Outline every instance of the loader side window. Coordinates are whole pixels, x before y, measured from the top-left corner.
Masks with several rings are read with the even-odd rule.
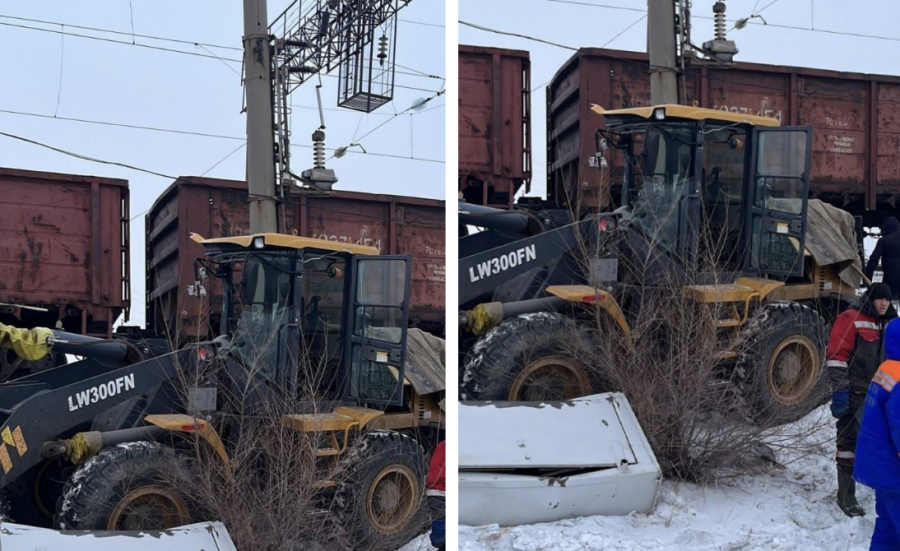
[[[376,259],[360,259],[356,263],[354,298],[352,322],[353,328],[350,350],[351,371],[349,379],[349,397],[357,399],[364,403],[378,403],[385,404],[402,402],[402,384],[406,330],[408,277],[409,268],[407,259],[380,258]]]
[[[751,219],[750,254],[747,266],[761,274],[802,277],[804,269],[803,259],[807,221],[805,216],[808,197],[811,129],[802,127],[754,128],[755,142],[752,185],[749,191],[753,194],[749,211]]]
[[[403,319],[403,306],[406,283],[406,261],[386,261],[366,262],[359,262],[361,274],[357,284],[357,302],[354,333],[358,336],[369,337],[395,344],[400,342]]]
[[[806,166],[807,134],[803,132],[788,132],[774,133],[770,132],[759,134],[759,153],[757,157],[755,206],[789,214],[802,214],[806,190],[803,179]]]

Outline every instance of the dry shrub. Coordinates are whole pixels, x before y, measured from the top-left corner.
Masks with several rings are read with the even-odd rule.
[[[827,380],[820,362],[822,376],[802,402],[777,414],[761,405],[769,357],[760,357],[768,343],[782,338],[775,311],[781,308],[805,308],[784,303],[761,305],[753,301],[746,313],[743,304],[719,303],[701,304],[684,291],[687,286],[731,283],[735,278],[721,267],[721,260],[732,254],[733,243],[712,239],[706,227],[699,237],[701,253],[694,270],[673,269],[646,259],[661,253],[680,265],[692,265],[660,243],[650,243],[648,258],[618,242],[602,242],[599,250],[584,245],[582,252],[585,270],[589,270],[590,259],[617,250],[620,276],[614,295],[625,313],[632,332],[630,341],[606,311],[593,307],[577,311],[580,327],[590,335],[591,346],[585,347],[581,338],[570,340],[571,352],[582,358],[601,388],[625,393],[667,477],[692,481],[705,481],[756,471],[776,461],[774,450],[791,450],[795,456],[808,446],[808,437],[818,427],[789,423],[826,399]],[[740,329],[716,329],[716,320],[747,317]],[[798,366],[799,355],[782,354],[778,365],[789,372]],[[809,334],[823,346],[825,336],[817,323],[809,323]],[[818,320],[814,313],[799,309],[803,320]]]
[[[190,493],[195,497],[197,518],[223,521],[239,550],[288,551],[352,550],[393,551],[409,541],[411,531],[388,537],[368,530],[358,522],[359,503],[365,501],[368,488],[363,486],[366,469],[383,459],[373,441],[386,436],[412,438],[382,431],[350,431],[349,441],[344,443],[343,433],[298,431],[285,420],[295,414],[327,414],[334,410],[333,392],[340,384],[335,363],[312,349],[298,328],[295,333],[261,335],[243,351],[249,370],[221,354],[199,371],[182,366],[177,386],[182,401],[189,405],[193,389],[216,386],[218,396],[217,411],[188,411],[192,416],[208,421],[221,437],[230,459],[229,469],[204,439],[188,434],[176,445],[189,462],[192,477]],[[408,458],[416,463],[416,474],[421,475],[415,498],[414,535],[426,530],[429,519],[424,504],[424,474],[429,466],[420,452]],[[339,456],[316,457],[316,450],[347,447]],[[409,494],[410,487],[387,488],[387,499],[397,498],[397,493]],[[281,372],[271,368],[280,362],[291,367]],[[336,486],[323,486],[333,480]]]

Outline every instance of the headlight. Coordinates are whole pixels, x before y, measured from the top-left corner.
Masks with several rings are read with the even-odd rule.
[[[665,118],[665,108],[659,108],[655,109],[653,114],[655,119],[658,120],[664,120]]]
[[[265,239],[263,236],[259,236],[254,238],[253,242],[253,246],[257,249],[263,249],[265,246]]]

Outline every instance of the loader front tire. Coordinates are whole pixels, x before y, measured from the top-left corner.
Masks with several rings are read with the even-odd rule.
[[[745,378],[743,386],[746,400],[751,409],[751,414],[755,422],[766,425],[777,425],[795,421],[805,416],[823,402],[828,393],[828,377],[823,365],[827,334],[824,321],[815,310],[793,302],[779,302],[768,305],[760,321],[763,325],[753,330],[741,355],[741,365]]]
[[[84,464],[66,483],[58,503],[54,524],[62,530],[163,530],[185,525],[202,519],[192,519],[193,501],[190,496],[191,478],[189,466],[171,448],[152,442],[130,442],[103,450]]]
[[[571,319],[555,313],[540,312],[507,319],[491,330],[478,341],[466,359],[464,372],[461,381],[461,400],[529,401],[568,400],[599,392],[596,374],[592,374],[585,360],[592,353],[591,342],[586,332]]]
[[[425,530],[427,523],[427,505],[423,499],[425,476],[427,466],[424,452],[415,439],[393,431],[379,430],[366,434],[361,445],[350,454],[337,493],[341,522],[352,549],[364,549],[368,551],[389,551],[400,548]]]

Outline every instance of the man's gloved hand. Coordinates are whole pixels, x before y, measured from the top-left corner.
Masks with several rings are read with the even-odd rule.
[[[833,417],[839,418],[845,414],[849,407],[849,389],[843,389],[834,392],[832,395],[831,410]]]

